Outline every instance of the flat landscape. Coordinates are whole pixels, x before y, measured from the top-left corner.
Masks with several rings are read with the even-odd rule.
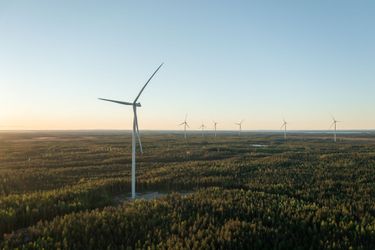
[[[240,137],[234,133],[218,133],[217,139],[209,131],[204,138],[199,133],[189,134],[186,142],[182,133],[170,132],[146,132],[142,134],[143,155],[137,154],[137,197],[136,201],[130,200],[131,142],[131,133],[122,131],[76,131],[70,132],[0,132],[0,246],[4,249],[125,249],[129,248],[212,249],[375,249],[375,133],[338,134],[338,140],[335,144],[330,133],[290,133],[286,143],[281,133],[242,133]]]

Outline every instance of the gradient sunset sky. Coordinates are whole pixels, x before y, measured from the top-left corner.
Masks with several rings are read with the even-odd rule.
[[[375,129],[375,1],[336,0],[292,1],[166,1],[79,1],[23,0],[17,1],[0,1],[0,130],[15,129],[131,129],[132,107],[98,101],[98,97],[128,101],[132,101],[150,75],[161,62],[165,64],[147,87],[140,99],[139,120],[141,129],[179,129],[186,112],[191,129],[198,129],[202,121],[210,128],[213,120],[219,121],[218,129],[236,129],[234,122],[244,119],[244,130],[279,130],[284,116],[289,123],[289,129],[329,129],[332,114],[341,122],[338,129]]]

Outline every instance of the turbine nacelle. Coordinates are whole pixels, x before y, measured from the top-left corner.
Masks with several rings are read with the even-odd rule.
[[[283,123],[280,128],[281,129],[285,127],[285,130],[288,123],[284,120],[283,119]]]

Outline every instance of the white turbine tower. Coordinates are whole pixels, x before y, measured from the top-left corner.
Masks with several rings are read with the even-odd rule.
[[[283,119],[283,123],[281,127],[280,128],[280,129],[284,128],[284,139],[286,142],[287,138],[287,133],[286,135],[287,131],[287,125],[288,123],[284,120],[286,119]]]
[[[244,120],[242,120],[238,123],[234,123],[239,126],[239,137],[241,134],[242,128],[242,124]]]
[[[337,134],[336,136],[337,130],[337,123],[341,121],[337,121],[332,115],[332,119],[333,121],[330,127],[331,129],[333,126],[334,132],[334,137],[333,139],[335,143],[337,140]]]
[[[136,138],[137,136],[139,145],[140,149],[140,152],[143,153],[140,137],[139,130],[137,115],[137,107],[141,107],[141,103],[137,102],[140,96],[148,84],[161,67],[162,67],[163,63],[155,70],[155,71],[148,80],[143,87],[135,99],[132,103],[107,99],[101,98],[99,98],[100,100],[112,102],[119,104],[132,106],[134,115],[133,118],[132,140],[132,170],[131,168],[132,184],[131,188],[132,194],[132,198],[134,199],[136,195],[136,177],[135,179],[136,171]]]
[[[214,128],[214,137],[218,136],[217,135],[217,126],[218,122],[214,121],[213,120]]]
[[[199,127],[202,131],[202,138],[204,136],[204,132],[205,126],[203,122],[202,123],[200,127]]]
[[[186,141],[187,137],[186,127],[187,129],[187,127],[190,128],[187,122],[187,115],[186,113],[185,118],[184,123],[183,121],[180,125],[179,123],[180,127],[182,125],[184,125],[184,137]]]

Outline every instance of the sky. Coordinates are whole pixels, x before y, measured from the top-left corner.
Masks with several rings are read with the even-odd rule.
[[[288,122],[288,127],[293,130],[328,129],[331,123],[331,115],[342,122],[338,124],[338,129],[375,129],[375,1],[324,0],[304,1],[297,0],[227,1],[179,1],[171,0],[120,1],[36,0],[0,0],[0,130],[89,129],[130,129],[133,115],[131,107],[100,101],[98,97],[127,101],[133,101],[145,82],[161,62],[165,63],[147,87],[140,98],[142,107],[138,109],[140,128],[150,130],[178,130],[187,112],[190,129],[198,129],[202,122],[209,128],[213,127],[213,120],[218,122],[218,129],[236,129],[235,123],[244,118],[243,130],[279,130],[284,117]]]

